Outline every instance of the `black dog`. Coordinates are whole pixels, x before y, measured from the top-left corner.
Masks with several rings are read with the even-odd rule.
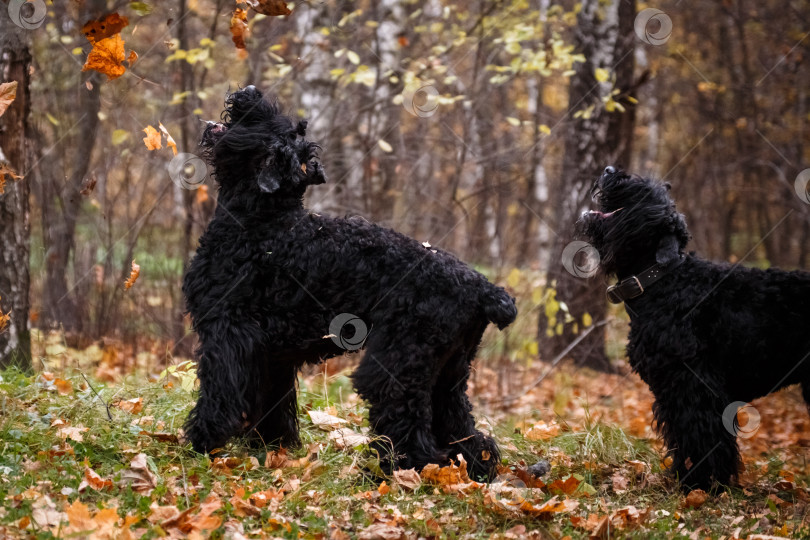
[[[741,429],[751,431],[752,425],[740,427],[736,420],[738,406],[792,384],[801,384],[805,402],[810,403],[810,273],[775,269],[763,270],[708,262],[692,254],[682,253],[690,237],[683,216],[677,212],[669,194],[670,186],[607,167],[591,191],[601,210],[584,213],[578,227],[599,253],[601,269],[607,274],[618,276],[618,284],[608,289],[608,298],[615,303],[624,301],[632,323],[627,350],[631,366],[654,392],[654,416],[673,459],[673,470],[684,488],[708,488],[715,482],[727,485],[737,472],[740,458],[735,436]]]
[[[186,423],[187,436],[197,451],[209,451],[224,444],[231,436],[244,435],[260,443],[298,444],[295,384],[300,367],[363,347],[367,350],[352,379],[356,390],[369,404],[370,425],[382,439],[375,443],[386,467],[420,468],[429,463],[444,463],[462,453],[474,478],[493,478],[500,455],[493,439],[476,430],[466,390],[470,367],[485,328],[491,321],[503,329],[516,318],[515,299],[450,254],[358,218],[330,218],[307,212],[302,201],[307,186],[324,183],[326,177],[317,159],[318,145],[305,139],[306,120],[294,123],[252,85],[228,96],[222,124],[210,124],[201,140],[219,185],[218,207],[185,277],[183,289],[200,343],[198,351],[200,395]]]

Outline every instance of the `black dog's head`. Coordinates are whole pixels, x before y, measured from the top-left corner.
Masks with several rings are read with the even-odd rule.
[[[205,156],[215,169],[215,176],[223,193],[240,193],[257,196],[264,195],[279,197],[302,196],[308,185],[323,184],[326,178],[318,158],[319,145],[305,139],[307,121],[303,120],[294,123],[292,119],[281,113],[278,105],[263,99],[263,94],[252,85],[227,96],[221,123],[209,123],[203,134],[200,144],[204,149]]]
[[[669,195],[671,185],[628,174],[610,165],[595,182],[591,190],[592,198],[599,206],[599,210],[593,210],[583,213],[578,223],[578,230],[599,252],[601,269],[608,274],[626,274],[638,272],[655,263],[665,266],[677,260],[690,238],[683,214],[676,212],[675,203]]]

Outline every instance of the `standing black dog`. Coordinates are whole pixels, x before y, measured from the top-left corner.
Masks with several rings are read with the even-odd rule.
[[[726,485],[737,474],[740,458],[735,436],[741,428],[736,421],[737,406],[792,384],[801,384],[805,402],[810,402],[810,273],[775,269],[764,270],[712,263],[683,251],[690,237],[683,216],[677,212],[668,185],[628,174],[609,166],[593,186],[592,194],[601,209],[584,213],[577,226],[599,253],[601,270],[618,278],[618,284],[608,289],[608,298],[615,303],[624,301],[632,323],[627,351],[631,366],[649,386],[655,397],[654,416],[673,459],[673,470],[684,488],[699,487],[707,490],[715,482]]]
[[[183,289],[200,344],[197,353],[201,394],[186,423],[187,436],[200,453],[222,446],[231,436],[244,435],[259,443],[293,445],[298,443],[295,384],[300,367],[362,347],[367,351],[353,377],[355,389],[370,405],[369,418],[374,431],[388,441],[376,443],[388,467],[420,468],[429,463],[445,463],[461,452],[473,477],[492,479],[500,456],[493,439],[476,430],[466,392],[470,366],[485,328],[491,321],[502,329],[516,319],[515,299],[450,254],[358,218],[330,218],[307,212],[302,201],[307,186],[324,183],[325,176],[317,157],[318,145],[305,139],[306,121],[294,123],[252,85],[227,97],[222,124],[210,124],[201,140],[219,185],[218,207],[185,277]]]

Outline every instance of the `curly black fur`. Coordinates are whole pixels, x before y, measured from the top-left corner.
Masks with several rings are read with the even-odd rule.
[[[369,404],[370,425],[382,439],[376,445],[388,467],[420,468],[429,463],[444,463],[462,453],[473,477],[492,479],[500,455],[493,439],[476,430],[466,392],[470,367],[484,330],[491,321],[503,329],[516,318],[515,299],[450,254],[359,218],[331,218],[307,212],[302,200],[306,187],[325,182],[316,144],[305,139],[306,121],[294,123],[252,85],[228,96],[222,124],[210,123],[201,141],[219,184],[218,207],[185,277],[183,289],[200,344],[197,353],[201,394],[186,423],[187,436],[200,453],[222,446],[231,436],[246,435],[263,444],[298,444],[295,384],[299,368],[346,352],[330,337],[330,322],[342,312],[357,315],[369,328],[364,356],[352,378],[357,391]]]
[[[673,470],[684,488],[710,488],[714,482],[727,485],[737,474],[740,457],[736,441],[736,408],[726,409],[733,402],[747,402],[792,384],[801,384],[805,401],[810,405],[810,273],[774,269],[763,270],[710,262],[683,251],[690,237],[683,215],[678,213],[670,196],[670,186],[608,167],[592,188],[599,210],[584,213],[577,227],[599,252],[602,270],[621,279],[640,273],[656,263],[671,270],[651,286],[639,297],[625,301],[631,324],[627,351],[631,366],[650,387],[655,397],[654,410],[655,420],[673,458]],[[724,428],[723,413],[735,420],[730,429]],[[672,264],[685,257],[680,265]]]

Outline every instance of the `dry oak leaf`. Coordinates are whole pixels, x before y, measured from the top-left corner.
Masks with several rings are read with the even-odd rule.
[[[62,426],[57,431],[57,436],[63,439],[69,439],[73,440],[77,442],[83,442],[83,437],[82,433],[87,432],[89,428],[81,426]]]
[[[401,540],[407,538],[405,530],[400,527],[384,523],[375,523],[360,531],[358,538],[360,540]]]
[[[112,13],[107,15],[103,18],[98,20],[92,20],[86,23],[82,28],[82,32],[91,44],[97,43],[112,36],[120,33],[129,23],[127,17],[121,16],[117,13]]]
[[[568,495],[572,495],[579,488],[581,481],[572,475],[563,481],[562,479],[557,479],[548,485],[549,492]]]
[[[551,439],[559,434],[560,430],[560,426],[557,423],[547,424],[541,421],[530,428],[526,433],[525,438],[532,441],[545,440]]]
[[[16,81],[9,82],[0,84],[0,116],[2,116],[10,105],[15,99],[18,82]]]
[[[42,495],[33,502],[32,507],[32,522],[42,529],[51,528],[55,528],[59,526],[61,522],[66,522],[67,520],[65,513],[58,511],[55,504],[47,495]]]
[[[131,264],[131,272],[129,278],[124,282],[124,286],[126,290],[130,289],[134,285],[138,278],[140,273],[140,266],[133,260]]]
[[[126,59],[131,67],[137,59],[137,54],[133,51],[130,52],[129,57],[126,56],[124,48],[124,41],[119,34],[116,34],[93,44],[93,48],[90,52],[82,71],[94,70],[103,74],[107,75],[109,81],[118,78],[126,72],[126,67],[122,64]]]
[[[113,403],[113,405],[124,411],[128,412],[132,414],[137,414],[143,410],[143,397],[139,397],[126,400],[120,400]]]
[[[530,515],[542,519],[546,519],[551,518],[554,514],[571,512],[579,506],[579,502],[574,500],[569,499],[559,500],[556,495],[539,505],[535,505],[530,501],[521,496],[517,495],[513,500],[499,499],[494,492],[488,492],[485,496],[485,501],[495,506],[495,509],[504,510],[510,513],[517,513]]]
[[[233,495],[229,501],[233,509],[233,513],[238,517],[259,517],[261,514],[261,508],[253,504],[248,498],[243,487],[240,487],[235,490]]]
[[[7,327],[10,322],[11,318],[10,317],[10,310],[7,314],[3,314],[1,310],[0,313],[0,332],[3,332]],[[2,185],[0,182],[0,187],[2,187]],[[0,190],[0,195],[2,192],[2,190]]]
[[[414,468],[409,469],[399,469],[394,471],[393,474],[394,480],[396,484],[410,491],[414,491],[422,485],[421,478]]]
[[[140,493],[148,496],[157,485],[158,478],[149,468],[147,461],[147,457],[144,453],[140,453],[132,459],[129,469],[122,471],[119,482],[123,486],[130,485],[133,491]]]
[[[72,384],[69,380],[65,380],[57,377],[54,381],[54,386],[60,395],[69,395],[73,393],[73,388]]]
[[[162,149],[162,142],[160,132],[150,125],[142,130],[147,134],[143,139],[143,140],[148,150],[152,151],[153,150]]]
[[[331,431],[337,429],[342,425],[348,423],[348,421],[323,411],[315,410],[309,410],[308,413],[314,425],[319,428],[326,431]]]
[[[246,0],[247,4],[254,10],[259,13],[270,16],[283,16],[291,14],[292,12],[288,7],[285,0]]]
[[[699,489],[695,489],[690,492],[686,497],[684,501],[684,506],[687,508],[699,508],[706,502],[708,497],[707,493],[703,490]]]
[[[249,37],[250,33],[247,22],[247,11],[237,7],[233,12],[230,24],[230,31],[232,35],[232,40],[238,49],[246,49],[246,45],[245,40]]]
[[[343,449],[354,448],[358,446],[369,444],[370,438],[347,427],[344,427],[330,432],[328,438],[339,449]]]
[[[88,487],[93,489],[99,491],[113,487],[113,483],[112,480],[106,479],[103,478],[90,467],[85,467],[84,476],[78,488],[79,493],[83,491]]]
[[[91,540],[104,540],[118,538],[121,532],[118,526],[118,517],[117,510],[113,508],[100,509],[93,517],[91,515],[87,506],[77,499],[71,505],[67,507],[65,512],[68,518],[69,525],[64,531],[64,536],[69,537],[76,537],[87,538]]]

